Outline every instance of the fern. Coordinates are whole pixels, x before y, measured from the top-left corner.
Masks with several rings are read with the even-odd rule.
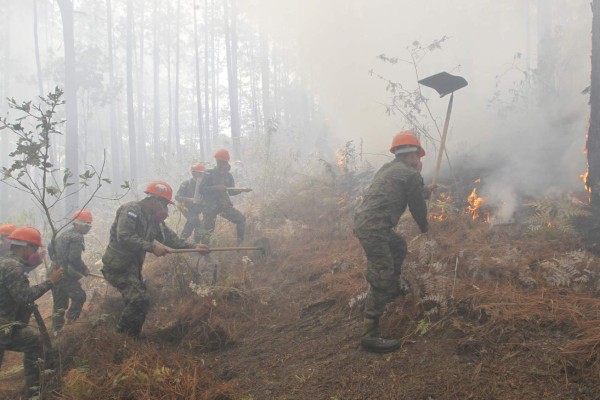
[[[528,205],[534,209],[534,214],[525,221],[529,229],[534,232],[549,231],[555,231],[567,235],[572,235],[576,233],[573,224],[573,218],[590,216],[591,214],[584,205],[576,203],[566,196],[560,197],[549,197],[539,200],[529,202]]]

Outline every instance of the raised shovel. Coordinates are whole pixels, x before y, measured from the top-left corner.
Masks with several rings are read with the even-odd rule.
[[[437,184],[442,159],[445,149],[445,143],[451,114],[453,105],[454,92],[468,85],[468,83],[465,78],[458,76],[452,75],[446,72],[442,72],[418,81],[421,85],[432,88],[437,91],[441,98],[451,93],[449,101],[444,125],[435,167],[432,180],[432,185]]]

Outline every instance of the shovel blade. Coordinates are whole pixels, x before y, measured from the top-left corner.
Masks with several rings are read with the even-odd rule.
[[[255,246],[260,248],[259,252],[261,257],[267,258],[271,256],[271,247],[269,239],[265,237],[263,237],[258,239],[252,244]]]
[[[441,98],[446,95],[454,92],[468,85],[468,83],[465,78],[458,76],[452,75],[446,72],[442,72],[423,79],[417,82],[423,85],[432,88],[437,91]]]

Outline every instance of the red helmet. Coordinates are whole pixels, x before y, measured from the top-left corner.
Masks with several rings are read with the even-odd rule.
[[[43,247],[41,238],[41,234],[36,228],[30,227],[22,227],[16,229],[9,235],[8,239],[14,244],[32,244],[38,247]]]
[[[0,236],[8,236],[12,233],[13,233],[16,228],[17,230],[17,226],[13,224],[5,224],[0,226]]]
[[[82,211],[75,212],[72,216],[73,222],[76,223],[84,225],[91,225],[93,221],[92,214],[90,211],[86,210],[80,210]]]
[[[150,183],[144,191],[146,194],[160,197],[166,200],[171,204],[175,204],[172,201],[173,190],[171,186],[167,182],[163,181],[155,181]]]
[[[230,156],[229,152],[225,149],[219,149],[214,153],[214,157],[216,160],[229,162],[230,160]]]
[[[422,158],[426,154],[421,145],[419,140],[416,135],[414,131],[409,130],[407,131],[402,131],[395,135],[390,148],[390,152],[394,154],[397,147],[404,146],[413,146],[418,148],[418,156]]]
[[[200,173],[204,173],[205,171],[205,170],[204,166],[200,163],[195,163],[191,166],[190,171],[190,172],[195,173],[193,172]]]

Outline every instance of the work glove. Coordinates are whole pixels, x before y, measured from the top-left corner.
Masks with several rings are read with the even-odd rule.
[[[210,253],[210,249],[207,245],[203,244],[199,244],[196,246],[196,250],[199,250],[200,254],[206,255]]]

